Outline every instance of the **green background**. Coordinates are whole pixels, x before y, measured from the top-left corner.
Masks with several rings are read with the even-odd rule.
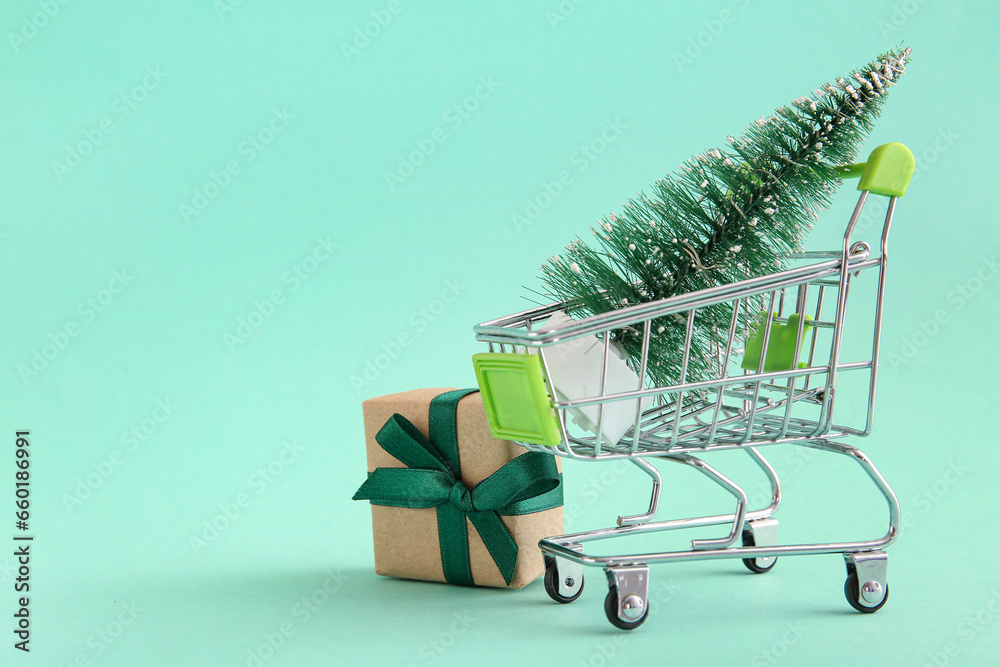
[[[1,541],[13,535],[14,431],[30,428],[33,468],[32,653],[13,650],[13,547],[0,549],[0,663],[50,665],[248,665],[273,633],[291,630],[262,664],[613,664],[650,660],[657,664],[986,664],[1000,659],[995,368],[999,286],[991,266],[998,244],[995,197],[998,8],[988,3],[917,1],[633,3],[386,3],[96,3],[16,0],[2,6],[0,307],[3,317]],[[591,569],[584,597],[568,607],[549,602],[539,581],[516,593],[381,579],[373,574],[369,508],[348,499],[365,475],[361,399],[418,387],[472,385],[473,324],[524,308],[540,262],[647,184],[771,110],[866,62],[902,40],[915,57],[865,149],[901,140],[917,155],[917,178],[897,209],[884,329],[884,353],[876,430],[863,445],[895,487],[909,521],[890,553],[891,599],[876,616],[856,614],[844,601],[841,557],[786,558],[767,576],[750,576],[737,561],[667,565],[652,570],[653,614],[637,633],[619,633],[604,619],[602,574]],[[775,448],[772,457],[787,483],[780,518],[786,539],[858,539],[882,534],[885,508],[850,462]],[[642,478],[606,465],[569,462],[565,469],[572,530],[608,525],[618,513],[640,511],[648,493]],[[724,511],[727,498],[698,478],[667,470],[665,514]],[[811,248],[835,247],[855,198],[847,187],[809,239]],[[512,219],[533,200],[543,204],[531,224],[517,230]],[[564,170],[570,175],[554,200],[539,196]],[[399,183],[385,176],[410,160],[418,165]]]

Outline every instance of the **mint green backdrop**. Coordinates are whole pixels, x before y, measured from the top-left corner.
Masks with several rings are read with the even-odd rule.
[[[565,1],[497,3],[265,3],[257,0],[154,4],[15,0],[0,9],[2,79],[0,265],[2,327],[0,531],[0,664],[73,665],[567,664],[987,664],[1000,659],[996,406],[998,294],[996,204],[998,9],[988,3],[906,1],[638,3]],[[689,156],[902,41],[915,55],[868,145],[904,141],[917,156],[917,177],[899,207],[892,243],[882,368],[876,432],[862,444],[894,485],[908,519],[890,554],[891,600],[879,614],[862,617],[844,601],[841,557],[786,558],[767,576],[750,576],[736,560],[663,566],[652,570],[653,613],[639,632],[620,634],[603,618],[603,575],[592,569],[583,598],[568,607],[551,604],[538,582],[518,592],[466,589],[378,578],[373,574],[369,508],[348,499],[366,474],[360,402],[367,397],[420,387],[472,385],[473,324],[524,308],[541,260]],[[775,448],[773,458],[787,484],[781,524],[787,539],[857,539],[881,534],[885,507],[850,462]],[[645,480],[610,466],[568,463],[564,472],[573,530],[604,525],[646,503]],[[14,650],[14,439],[18,428],[32,432],[31,654]],[[671,516],[728,509],[726,496],[681,471],[668,470],[664,511]],[[856,196],[848,186],[809,239],[812,248],[835,246]]]

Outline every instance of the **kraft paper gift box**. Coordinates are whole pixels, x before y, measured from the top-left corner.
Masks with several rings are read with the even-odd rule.
[[[491,435],[480,394],[474,390],[421,389],[364,400],[363,408],[369,476],[354,498],[371,501],[376,574],[385,576],[480,586],[520,588],[544,574],[544,561],[537,544],[541,538],[563,533],[562,488],[558,457],[526,450],[513,442],[495,439]]]

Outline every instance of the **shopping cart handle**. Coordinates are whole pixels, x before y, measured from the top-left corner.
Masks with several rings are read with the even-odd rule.
[[[895,142],[876,147],[866,162],[838,167],[838,175],[841,179],[860,178],[858,190],[893,197],[900,197],[904,195],[915,168],[914,158],[910,150],[902,143]]]

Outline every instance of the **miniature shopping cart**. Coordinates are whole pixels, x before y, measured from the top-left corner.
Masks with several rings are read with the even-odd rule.
[[[565,604],[578,598],[583,590],[583,566],[603,566],[609,585],[604,612],[615,627],[632,630],[645,621],[648,611],[648,565],[655,563],[738,557],[754,574],[770,571],[779,556],[842,553],[847,567],[845,594],[850,605],[864,614],[878,611],[888,599],[886,548],[896,537],[900,516],[898,499],[866,454],[842,440],[872,432],[889,233],[897,198],[903,195],[914,169],[913,155],[898,142],[876,148],[866,163],[844,167],[843,178],[860,176],[860,196],[838,251],[797,253],[788,270],[551,326],[541,325],[564,306],[558,303],[483,323],[475,328],[477,340],[488,343],[490,352],[474,355],[476,372],[493,435],[522,444],[530,450],[581,460],[628,460],[652,479],[652,496],[647,513],[618,517],[617,526],[546,538],[539,543],[546,562],[545,589],[554,600]],[[860,465],[888,503],[890,525],[882,537],[862,541],[779,545],[776,514],[781,498],[778,475],[759,450],[781,443],[845,455]],[[662,479],[652,459],[684,464],[707,476],[733,496],[736,505],[733,514],[656,521]],[[553,347],[586,336],[595,336],[603,344],[603,368],[591,396],[567,398],[550,383]],[[585,543],[624,536],[715,525],[728,526],[725,537],[691,540],[689,550],[600,556],[586,552]],[[675,385],[657,386],[646,374],[655,319],[671,316],[686,326],[683,364]],[[712,353],[714,378],[686,382],[694,328],[703,309],[723,306],[731,310],[731,324]],[[723,450],[744,450],[769,480],[771,503],[760,509],[749,509],[747,491],[703,460],[705,454]],[[634,388],[609,390],[606,381],[613,348],[611,332],[627,326],[642,334],[642,355],[630,364],[638,381]],[[851,239],[870,193],[889,197],[878,249]],[[849,374],[860,378],[858,393],[867,385],[867,406],[842,423],[834,421],[838,379]],[[635,411],[626,433],[613,443],[602,436],[601,421],[612,408],[623,402]],[[855,291],[874,289],[874,313],[867,296],[862,319],[852,308],[851,336],[866,336],[842,347],[851,281],[856,281]],[[587,434],[566,417],[587,407],[596,409],[597,427]],[[737,326],[749,318],[757,322],[756,329]],[[861,358],[841,357],[847,347]]]

